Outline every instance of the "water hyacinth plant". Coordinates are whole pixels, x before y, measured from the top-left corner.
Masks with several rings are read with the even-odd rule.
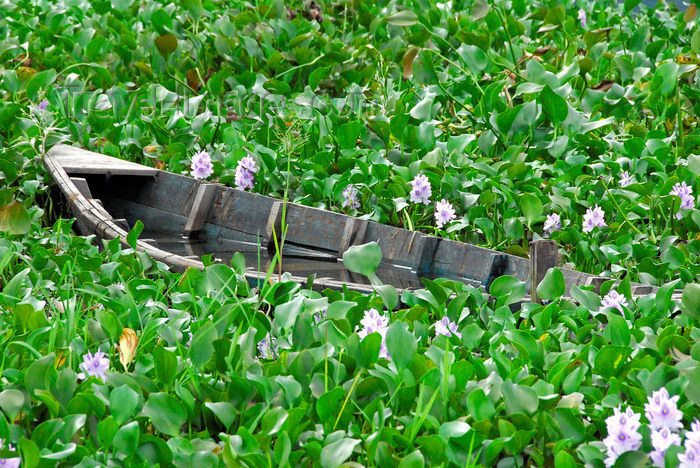
[[[192,166],[191,173],[194,178],[201,179],[205,179],[210,177],[213,173],[213,166],[210,154],[205,151],[201,151],[192,156]]]
[[[697,9],[663,1],[649,9],[644,2],[450,2],[159,2],[30,2],[15,0],[0,7],[0,351],[0,466],[300,466],[585,467],[662,465],[687,468],[700,466],[700,284],[698,102],[700,23]],[[477,265],[494,274],[482,285],[428,276],[419,288],[399,289],[378,269],[363,294],[346,289],[318,291],[313,276],[297,284],[284,274],[246,280],[246,263],[240,254],[225,264],[204,258],[203,270],[172,271],[142,252],[74,233],[72,215],[60,212],[41,161],[47,150],[60,143],[326,210],[335,210],[525,257],[540,234],[557,243],[560,265],[602,275],[602,284],[567,289],[556,267],[536,287],[545,304],[528,303],[530,283],[499,273],[498,265]],[[653,293],[633,295],[634,281],[660,288]]]

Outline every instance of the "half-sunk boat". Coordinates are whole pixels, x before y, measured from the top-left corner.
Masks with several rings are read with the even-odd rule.
[[[305,283],[310,275],[315,275],[314,289],[342,289],[344,284],[351,290],[372,291],[367,279],[344,268],[342,262],[343,253],[351,246],[376,241],[382,249],[382,263],[376,275],[385,283],[401,289],[423,287],[420,278],[446,278],[463,282],[487,290],[496,277],[509,274],[530,283],[541,279],[548,268],[557,264],[556,244],[548,240],[532,249],[532,260],[456,241],[378,223],[334,212],[301,205],[160,170],[66,145],[57,145],[44,156],[44,165],[53,178],[75,221],[77,232],[106,240],[118,238],[125,246],[127,233],[139,219],[146,226],[136,247],[181,272],[189,267],[204,269],[200,256],[210,254],[228,263],[235,252],[243,253],[249,266],[245,274],[252,283],[264,277],[274,253],[275,237],[281,235],[284,222],[287,228],[282,251],[282,269],[292,275],[292,279]],[[568,294],[573,286],[593,285],[596,290],[610,279],[562,268]],[[633,295],[647,294],[657,290],[654,286],[632,285]]]

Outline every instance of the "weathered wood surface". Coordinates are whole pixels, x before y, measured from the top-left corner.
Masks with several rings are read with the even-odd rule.
[[[125,218],[130,226],[139,218],[167,232],[183,233],[189,219],[195,217],[198,225],[204,220],[202,235],[212,239],[251,242],[270,248],[273,225],[277,235],[281,236],[283,203],[279,200],[214,184],[206,193],[207,202],[200,190],[202,182],[191,178],[148,168],[144,171],[136,171],[127,161],[109,162],[107,156],[58,145],[45,156],[45,164],[70,203],[78,228],[84,233],[95,233],[105,239],[125,236],[128,226],[110,217]],[[487,291],[494,279],[502,275],[511,275],[526,281],[530,290],[531,277],[544,274],[532,271],[530,260],[480,247],[347,216],[343,214],[287,203],[285,208],[287,229],[285,255],[292,249],[294,255],[324,258],[342,255],[349,246],[375,241],[382,247],[383,262],[413,270],[416,275],[432,278],[444,277],[479,285]],[[181,269],[191,266],[202,268],[202,264],[180,256],[175,256],[139,240],[139,246],[156,258]],[[573,286],[593,285],[598,291],[601,283],[609,279],[562,268],[565,279],[567,297]],[[63,167],[64,162],[72,175],[84,170],[89,189],[78,189]],[[402,273],[387,269],[380,276],[386,283],[405,284]],[[644,295],[653,292],[659,288],[633,284],[633,292]],[[341,269],[336,272],[342,281],[357,281],[353,274]],[[103,171],[107,167],[125,167],[123,163],[135,170],[123,172]],[[89,156],[99,162],[95,171],[88,170]],[[88,199],[90,195],[103,198],[107,211],[94,200]],[[317,279],[319,289],[337,282]],[[79,162],[69,162],[68,155],[80,155]],[[354,284],[350,289],[369,290],[367,284],[357,289]]]
[[[210,209],[216,189],[216,185],[209,183],[202,183],[199,187],[191,209],[190,214],[184,228],[183,235],[188,238],[193,237],[197,237],[199,233],[203,228],[206,220],[207,215]]]
[[[155,176],[158,172],[158,170],[120,159],[102,155],[75,147],[64,145],[58,145],[51,149],[52,156],[56,162],[69,174],[101,174],[124,175]]]

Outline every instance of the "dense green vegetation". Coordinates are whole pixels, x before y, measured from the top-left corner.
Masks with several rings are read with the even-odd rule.
[[[88,0],[38,1],[5,1],[0,9],[0,357],[0,459],[23,458],[22,466],[337,466],[344,462],[370,466],[605,466],[606,419],[620,403],[641,413],[648,396],[662,387],[678,396],[686,427],[700,414],[700,285],[700,211],[696,207],[700,169],[698,130],[700,27],[694,6],[681,13],[674,6],[638,7],[634,0],[621,3],[494,1],[263,2]],[[398,294],[387,284],[374,295],[312,291],[286,280],[252,289],[243,278],[243,260],[179,274],[114,240],[101,248],[71,232],[71,221],[59,217],[48,194],[50,182],[40,164],[46,150],[59,141],[173,171],[190,173],[193,155],[206,150],[213,160],[212,180],[233,185],[240,160],[250,156],[256,164],[254,191],[528,256],[528,241],[550,235],[569,267],[610,277],[601,292],[623,294],[613,307],[594,292],[577,288],[566,300],[560,273],[552,269],[538,290],[546,305],[523,303],[525,284],[513,277],[498,278],[487,292],[449,281],[424,281],[425,289]],[[371,276],[379,255],[371,246],[354,250],[348,260],[358,272]],[[433,189],[427,205],[410,202],[411,180],[424,174]],[[640,451],[618,461],[618,466],[645,466],[652,442],[648,430]],[[438,227],[434,215],[438,200],[453,204],[458,219]],[[662,287],[656,295],[631,297],[631,280]],[[585,215],[600,206],[605,224],[584,233]],[[548,215],[559,214],[561,229],[544,229]],[[667,451],[666,466],[678,466],[678,447]],[[350,185],[357,190],[358,207],[344,202]],[[684,289],[682,302],[672,299],[674,289]]]

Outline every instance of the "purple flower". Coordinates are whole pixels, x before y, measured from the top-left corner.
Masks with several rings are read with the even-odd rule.
[[[553,213],[548,215],[543,227],[544,228],[544,232],[548,235],[557,230],[560,230],[562,228],[560,215],[557,213]]]
[[[684,444],[685,452],[677,456],[680,461],[679,468],[700,468],[700,445],[697,441],[692,439],[686,433],[686,440]]]
[[[649,421],[651,429],[659,430],[665,427],[671,430],[681,429],[683,426],[682,422],[683,414],[677,407],[678,395],[670,397],[668,392],[663,386],[660,390],[653,392],[652,396],[648,398],[648,403],[645,404],[645,411],[646,416]]]
[[[260,341],[257,346],[259,352],[262,359],[276,359],[279,355],[279,347],[270,333],[268,336]]]
[[[632,180],[630,175],[628,171],[624,171],[621,175],[619,183],[620,187],[625,187],[631,184]]]
[[[604,297],[601,302],[600,312],[609,307],[614,308],[621,312],[623,312],[622,306],[627,306],[627,303],[625,297],[614,290],[610,290]]]
[[[107,370],[109,370],[110,363],[104,352],[99,349],[94,355],[88,351],[83,358],[83,362],[78,366],[82,372],[78,376],[79,379],[85,379],[87,373],[87,376],[93,376],[105,380],[106,375],[105,374]]]
[[[458,327],[456,323],[451,321],[448,317],[443,317],[443,319],[435,323],[435,331],[436,335],[443,335],[449,337],[453,335],[453,334],[462,339],[462,334],[458,331]]]
[[[672,445],[680,445],[681,440],[679,435],[673,432],[668,427],[664,427],[659,430],[652,431],[651,437],[652,445],[655,450],[650,453],[650,455],[655,466],[660,467],[665,467],[664,457],[667,449]]]
[[[670,195],[675,195],[681,198],[681,202],[679,212],[675,214],[677,219],[681,219],[682,217],[680,210],[685,209],[695,209],[695,199],[692,194],[692,187],[687,185],[685,181],[681,182],[674,185],[673,189],[671,190]]]
[[[193,156],[192,159],[191,172],[193,177],[199,179],[205,179],[209,177],[213,174],[213,165],[209,153],[205,151],[200,151]]]
[[[353,185],[348,185],[342,192],[344,199],[342,206],[343,208],[348,207],[358,210],[360,206],[358,199],[358,192],[357,188]]]
[[[610,432],[610,428],[617,428],[624,427],[631,431],[637,431],[642,426],[640,421],[641,415],[636,413],[629,406],[623,413],[620,407],[618,407],[614,409],[614,414],[606,419],[606,424]]]
[[[587,233],[592,231],[596,227],[602,227],[606,226],[604,219],[605,212],[596,204],[594,209],[589,208],[584,216],[583,232]]]
[[[435,216],[436,220],[436,224],[438,228],[442,228],[445,224],[452,220],[456,218],[456,214],[452,205],[444,199],[438,203],[437,201]]]
[[[359,338],[363,339],[370,334],[375,332],[380,334],[382,338],[379,357],[389,359],[390,357],[386,343],[386,334],[389,324],[389,318],[380,314],[376,309],[372,308],[365,312],[364,316],[360,323],[363,327],[358,333]]]
[[[608,435],[603,441],[606,447],[608,456],[605,461],[606,466],[611,467],[620,455],[631,450],[636,450],[641,446],[642,438],[638,431],[640,425],[638,416],[628,408],[623,414],[619,409],[615,409],[614,415],[607,418],[606,421]]]
[[[413,203],[422,203],[426,205],[430,203],[429,199],[432,194],[432,191],[430,183],[427,177],[421,174],[418,174],[411,183],[412,187],[410,194],[410,201]]]
[[[251,156],[246,156],[239,161],[235,174],[235,180],[236,188],[240,190],[253,189],[255,180],[254,175],[258,170],[254,160]]]
[[[43,100],[37,107],[42,110],[46,110],[47,106],[49,105],[49,101],[45,100]]]
[[[586,10],[580,9],[578,11],[578,18],[581,24],[581,27],[585,28],[587,23],[587,15],[585,11]]]
[[[318,324],[327,318],[327,309],[325,309],[320,312],[315,313],[314,315],[315,323]]]

